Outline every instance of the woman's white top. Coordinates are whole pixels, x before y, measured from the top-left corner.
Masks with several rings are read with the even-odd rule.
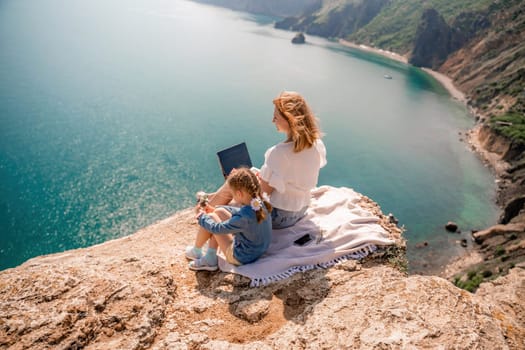
[[[260,175],[274,190],[270,196],[270,203],[277,208],[289,211],[297,211],[309,204],[310,200],[310,190],[317,186],[319,170],[326,165],[326,149],[324,144],[320,138],[310,147],[296,153],[293,150],[293,142],[280,143],[268,149],[265,154],[265,161],[260,171]]]

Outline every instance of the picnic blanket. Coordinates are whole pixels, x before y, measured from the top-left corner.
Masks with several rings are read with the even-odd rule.
[[[259,259],[252,263],[240,266],[235,266],[227,263],[223,256],[219,254],[219,268],[223,271],[242,275],[251,279],[251,286],[259,286],[287,278],[295,273],[317,268],[327,268],[341,261],[349,259],[361,259],[382,246],[394,244],[383,227],[379,225],[379,218],[369,211],[362,208],[357,204],[363,196],[349,188],[343,187],[337,188],[329,186],[321,186],[311,191],[312,198],[305,217],[293,226],[288,228],[273,230],[272,239],[268,251]],[[312,241],[302,247],[293,243],[296,239],[308,233],[313,237]]]

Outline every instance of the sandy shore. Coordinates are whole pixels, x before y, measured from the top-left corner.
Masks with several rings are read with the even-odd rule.
[[[471,147],[473,151],[475,151],[488,166],[494,171],[497,178],[497,181],[501,181],[502,176],[504,175],[510,166],[507,162],[503,160],[501,155],[491,152],[484,148],[480,133],[481,133],[481,125],[477,125],[467,133],[467,140]]]
[[[364,51],[369,52],[375,53],[392,59],[403,63],[408,63],[408,58],[405,56],[400,55],[396,53],[380,49],[375,48],[360,44],[356,44],[345,40],[340,38],[339,43],[345,46],[353,48]]]
[[[453,98],[463,103],[466,103],[466,99],[464,93],[459,90],[453,83],[452,79],[445,75],[436,71],[426,68],[421,69],[435,78],[449,93]],[[374,53],[383,56],[403,63],[408,64],[408,57],[392,52],[363,45],[357,44],[341,39],[340,38],[339,43],[345,46],[368,52]]]
[[[441,83],[444,88],[448,91],[453,98],[461,102],[466,104],[466,99],[464,93],[457,89],[453,83],[452,79],[445,75],[436,71],[426,68],[422,68],[425,72],[433,76],[437,81]]]

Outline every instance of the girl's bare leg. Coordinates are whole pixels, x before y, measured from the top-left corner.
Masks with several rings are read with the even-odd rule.
[[[203,270],[214,271],[218,268],[217,253],[217,248],[220,246],[224,251],[228,246],[224,243],[229,241],[229,245],[233,240],[233,236],[229,234],[217,235],[213,235],[201,227],[199,229],[196,239],[195,247],[202,248],[205,242],[209,241],[207,250],[205,255],[189,263],[189,268],[193,270]],[[208,215],[216,222],[221,222],[230,218],[232,213],[223,208],[218,208]]]
[[[214,242],[215,240],[215,245],[221,248],[221,249],[224,253],[232,243],[233,241],[233,236],[229,234],[225,235],[213,235],[212,239],[210,239],[210,245],[213,239]]]
[[[224,253],[228,247],[232,244],[233,240],[233,235],[229,234],[223,234],[221,235],[213,235],[210,239],[209,245],[216,250],[219,246]],[[212,216],[216,221],[221,222],[227,220],[232,216],[230,212],[223,208],[219,208],[215,210]]]
[[[198,232],[196,237],[194,246],[197,248],[202,248],[202,247],[212,236],[210,233],[203,228],[199,226]]]
[[[216,237],[206,230],[199,225],[199,228],[195,242],[195,247],[200,248],[209,240],[208,247],[215,249],[218,247],[218,243]],[[231,217],[231,213],[225,209],[221,208],[217,208],[214,212],[209,214],[216,222],[221,222],[227,220]],[[230,245],[233,240],[232,235],[227,234],[225,235],[217,235],[219,237],[225,236],[229,238]]]

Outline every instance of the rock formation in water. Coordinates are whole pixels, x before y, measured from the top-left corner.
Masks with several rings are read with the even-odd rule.
[[[32,259],[18,267],[0,272],[0,348],[21,349],[248,349],[365,349],[391,348],[520,349],[525,346],[525,306],[522,301],[525,290],[525,265],[515,266],[506,277],[481,285],[476,294],[472,294],[439,277],[423,276],[407,276],[404,272],[404,246],[400,230],[365,196],[361,204],[372,208],[382,219],[381,223],[396,241],[397,246],[375,254],[360,262],[348,261],[327,269],[310,270],[264,287],[250,288],[248,280],[240,276],[217,272],[194,272],[189,270],[183,252],[186,245],[192,242],[197,228],[192,210],[186,210],[129,236],[95,246]]]
[[[292,38],[291,42],[294,44],[304,44],[305,42],[305,35],[302,33],[298,33]]]

